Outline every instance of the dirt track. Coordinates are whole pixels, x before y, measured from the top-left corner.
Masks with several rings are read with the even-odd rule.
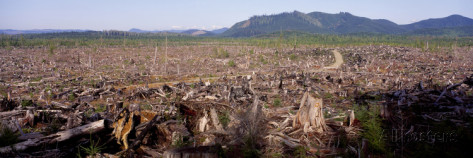
[[[335,63],[334,63],[331,65],[327,67],[324,67],[324,69],[338,69],[343,63],[343,58],[341,54],[336,50],[333,50],[333,51],[335,58]]]

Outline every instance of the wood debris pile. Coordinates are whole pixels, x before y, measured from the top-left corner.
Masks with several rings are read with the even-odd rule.
[[[229,157],[259,156],[276,157],[280,154],[292,157],[304,155],[315,156],[361,156],[370,145],[363,138],[363,124],[355,117],[358,111],[352,110],[358,105],[380,106],[385,125],[397,129],[405,129],[404,133],[420,132],[439,123],[450,124],[456,127],[471,128],[472,106],[472,86],[473,61],[446,54],[426,53],[414,48],[383,46],[362,46],[358,47],[335,48],[343,55],[343,66],[324,69],[336,60],[327,48],[303,49],[275,55],[272,49],[257,50],[252,54],[235,57],[236,66],[228,69],[221,68],[226,59],[197,58],[195,62],[184,63],[170,58],[169,72],[177,73],[177,64],[181,62],[180,75],[152,75],[151,69],[141,69],[139,64],[146,63],[142,57],[127,57],[127,65],[123,65],[123,58],[107,51],[103,54],[111,60],[96,61],[96,67],[78,63],[79,68],[68,68],[64,62],[55,62],[60,69],[36,79],[36,71],[52,70],[54,63],[43,63],[43,68],[18,64],[19,60],[34,60],[19,52],[20,57],[1,57],[7,60],[0,69],[2,73],[1,88],[4,95],[0,101],[1,127],[8,132],[1,132],[17,140],[0,148],[0,154],[15,157],[71,157],[90,155],[109,157],[217,157],[223,155]],[[457,53],[463,56],[473,55],[461,47]],[[119,72],[106,69],[109,64],[124,70]],[[74,75],[68,73],[85,69],[89,77],[81,72]],[[216,71],[216,76],[196,75]],[[290,60],[290,54],[305,56]],[[400,152],[397,142],[393,142],[396,152]],[[198,49],[212,50],[208,45]],[[2,70],[13,70],[17,73],[7,73]],[[92,154],[90,149],[96,149],[100,151]],[[118,51],[118,48],[109,48],[108,51]],[[251,56],[261,61],[250,61]],[[193,55],[184,55],[188,59],[192,59]],[[28,78],[21,74],[32,74]],[[254,68],[258,63],[264,66]],[[18,70],[24,66],[28,70]],[[268,61],[274,62],[269,64],[262,64]]]
[[[403,152],[407,155],[414,155],[417,151],[409,150],[415,146],[421,144],[430,144],[437,150],[443,149],[448,150],[459,150],[466,149],[465,146],[471,146],[471,135],[473,124],[471,118],[473,118],[473,75],[470,75],[460,82],[444,86],[440,86],[429,80],[425,82],[421,81],[412,88],[408,89],[397,90],[386,94],[386,100],[381,111],[381,116],[385,118],[392,129],[389,133],[389,137],[396,154]]]

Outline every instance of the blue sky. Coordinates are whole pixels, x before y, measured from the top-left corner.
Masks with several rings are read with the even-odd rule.
[[[387,19],[399,24],[406,24],[429,18],[442,18],[456,13],[473,19],[473,0],[343,0],[291,0],[236,0],[232,1],[222,0],[133,0],[57,0],[0,0],[0,29],[60,29],[125,30],[136,28],[147,30],[180,29],[198,28],[210,30],[223,27],[231,27],[234,23],[245,20],[254,15],[267,15],[285,12],[300,11],[306,13],[317,11],[329,13],[349,12],[354,15],[376,19]]]

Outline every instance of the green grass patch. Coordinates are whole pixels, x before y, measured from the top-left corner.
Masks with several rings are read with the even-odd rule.
[[[278,97],[274,99],[273,102],[273,106],[276,107],[280,107],[282,104],[282,102],[280,98]]]

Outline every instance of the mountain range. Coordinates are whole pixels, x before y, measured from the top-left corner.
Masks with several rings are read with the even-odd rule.
[[[232,27],[222,34],[223,36],[236,37],[247,37],[281,31],[299,31],[311,33],[326,34],[340,34],[363,33],[394,34],[419,35],[435,35],[442,36],[446,35],[469,36],[473,36],[473,19],[468,18],[460,15],[453,15],[442,18],[424,20],[410,24],[404,25],[399,25],[386,19],[372,19],[356,16],[346,12],[341,12],[337,14],[331,14],[319,12],[304,13],[296,11],[272,15],[254,16],[246,20],[236,23]]]
[[[5,29],[1,30],[0,29],[0,34],[7,34],[11,35],[20,34],[32,34],[47,33],[51,33],[68,32],[84,32],[91,31],[93,30],[89,30],[71,29],[41,29],[23,30]]]
[[[298,11],[270,15],[254,16],[246,20],[239,22],[228,28],[223,28],[209,31],[196,29],[180,30],[159,30],[149,31],[135,28],[128,30],[128,32],[141,33],[158,33],[163,32],[183,34],[194,36],[210,36],[233,37],[248,37],[274,33],[281,31],[296,31],[317,34],[342,34],[365,33],[384,34],[407,35],[450,36],[473,36],[473,19],[459,15],[453,15],[442,18],[435,18],[424,20],[409,24],[404,25],[400,25],[385,19],[371,19],[364,17],[355,16],[347,12],[341,12],[336,14],[332,14],[320,12],[303,13]],[[63,30],[45,29],[41,30],[37,29],[33,30],[0,30],[0,34],[19,34],[42,33],[75,32],[85,32],[91,30]]]
[[[196,36],[210,36],[219,34],[224,32],[229,29],[225,27],[223,28],[218,29],[207,31],[209,30],[196,29],[178,30],[157,30],[151,31],[138,29],[136,28],[131,29],[127,32],[144,33],[158,33],[163,32],[174,33],[178,33],[191,35]]]
[[[206,30],[193,29],[183,30],[155,30],[151,31],[147,30],[143,30],[135,28],[128,30],[128,32],[141,33],[163,33],[161,32],[176,33],[185,34],[197,36],[210,36],[219,34],[224,32],[229,29],[225,27],[226,28],[222,28],[208,31]],[[32,34],[47,33],[51,33],[72,32],[81,32],[94,31],[92,30],[69,29],[43,29],[23,30],[5,29],[1,30],[0,28],[0,34],[7,34],[11,35],[20,34]]]

